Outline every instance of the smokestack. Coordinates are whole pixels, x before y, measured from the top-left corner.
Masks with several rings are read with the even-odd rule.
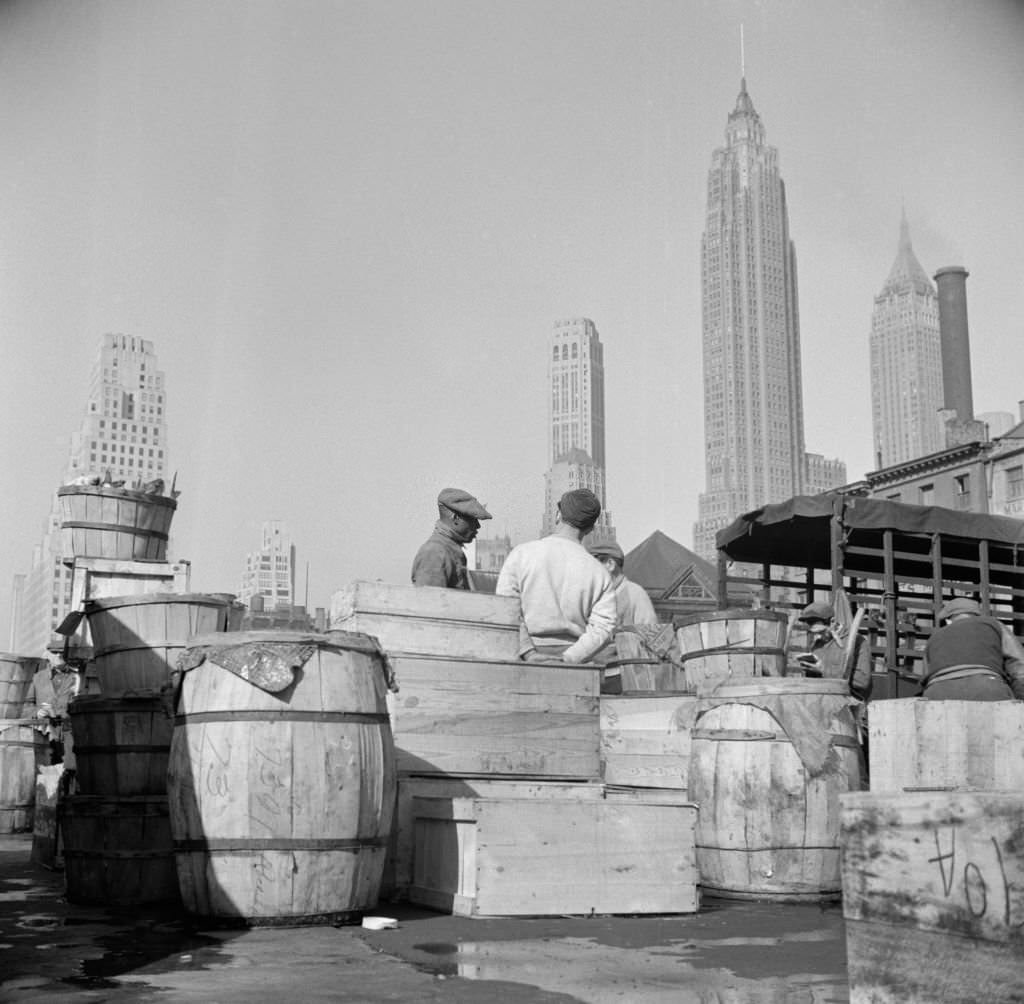
[[[973,419],[973,405],[969,340],[965,283],[969,273],[962,266],[948,266],[938,270],[933,277],[937,286],[944,397],[944,409],[955,411],[958,419],[963,422]]]

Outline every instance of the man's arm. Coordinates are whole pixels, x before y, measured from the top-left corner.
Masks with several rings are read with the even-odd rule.
[[[1011,631],[1008,626],[1004,625],[1002,642],[1003,662],[1004,671],[1015,697],[1020,700],[1024,700],[1024,650]]]
[[[569,663],[582,663],[589,659],[611,638],[616,626],[617,616],[617,608],[614,591],[609,581],[590,612],[586,629],[581,637],[568,648],[561,657],[563,661]]]
[[[411,575],[412,584],[416,586],[429,586],[448,587],[451,570],[451,562],[444,549],[427,541],[420,549],[414,559]]]

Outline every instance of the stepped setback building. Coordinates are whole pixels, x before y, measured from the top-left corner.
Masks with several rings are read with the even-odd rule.
[[[545,507],[541,530],[542,537],[553,530],[557,502],[565,491],[587,487],[599,497],[603,511],[588,542],[615,540],[615,534],[607,504],[605,489],[605,417],[603,347],[594,322],[585,318],[557,321],[552,337],[549,358],[549,428],[548,469],[545,479]]]
[[[778,151],[766,142],[765,129],[742,80],[736,106],[726,121],[725,146],[714,151],[708,176],[706,221],[702,241],[701,263],[705,454],[705,491],[699,496],[699,513],[694,532],[696,554],[707,560],[715,560],[715,534],[740,514],[807,491],[808,471],[803,419],[796,254],[789,230],[785,185],[780,175]],[[845,482],[845,464],[814,457],[815,479],[830,471],[837,476],[832,488]]]
[[[884,468],[945,449],[945,432],[940,411],[943,407],[943,365],[936,289],[916,257],[911,242],[907,220],[903,216],[897,254],[884,286],[874,301],[870,340],[872,414],[876,467]]]
[[[166,399],[164,382],[151,341],[123,334],[105,334],[91,372],[85,411],[78,430],[73,433],[70,454],[60,485],[66,484],[81,476],[103,475],[109,470],[112,480],[130,483],[165,478],[168,469],[167,450]],[[71,568],[63,563],[59,504],[55,489],[51,511],[41,543],[34,549],[31,571],[14,577],[10,650],[25,655],[42,655],[53,638],[53,630],[69,612],[71,596]]]

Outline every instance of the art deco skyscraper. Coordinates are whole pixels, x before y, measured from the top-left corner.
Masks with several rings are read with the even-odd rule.
[[[71,448],[61,484],[67,484],[79,476],[111,474],[113,480],[130,482],[167,478],[167,442],[164,374],[159,369],[151,341],[123,334],[107,334],[103,338],[91,372],[87,400],[80,427],[72,436]],[[12,650],[29,655],[41,655],[51,640],[54,627],[63,620],[71,605],[71,569],[63,563],[59,507],[56,492],[42,542],[34,550],[32,568],[27,574],[15,576],[11,640]]]
[[[602,513],[590,541],[614,539],[614,531],[606,507],[605,484],[605,419],[603,349],[596,326],[587,317],[556,322],[552,337],[549,360],[549,467],[545,480],[545,508],[541,532],[546,535],[553,528],[556,502],[565,491],[580,488],[592,489],[601,501]]]
[[[901,223],[898,250],[884,287],[875,299],[871,327],[870,344],[872,415],[877,467],[886,467],[939,451],[945,447],[944,429],[938,412],[943,406],[943,379],[938,300],[935,288],[916,257],[912,247],[907,220],[904,214]]]
[[[708,560],[715,559],[715,534],[736,516],[770,502],[781,501],[803,491],[806,473],[801,383],[796,258],[789,232],[785,187],[780,175],[777,150],[766,143],[764,127],[742,80],[736,106],[727,119],[725,146],[714,151],[708,177],[706,224],[702,240],[702,315],[706,487],[699,500],[699,517],[695,527],[695,551]]]
[[[251,607],[253,597],[260,596],[259,607],[268,611],[279,609],[289,609],[295,602],[295,548],[286,529],[280,521],[273,520],[263,523],[261,548],[247,555],[245,570],[242,575],[239,599]]]

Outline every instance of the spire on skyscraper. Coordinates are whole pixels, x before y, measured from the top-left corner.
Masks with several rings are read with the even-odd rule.
[[[926,294],[935,291],[931,281],[915,255],[911,241],[908,222],[904,209],[901,215],[900,234],[897,254],[881,295],[902,289],[913,289],[914,292]]]

